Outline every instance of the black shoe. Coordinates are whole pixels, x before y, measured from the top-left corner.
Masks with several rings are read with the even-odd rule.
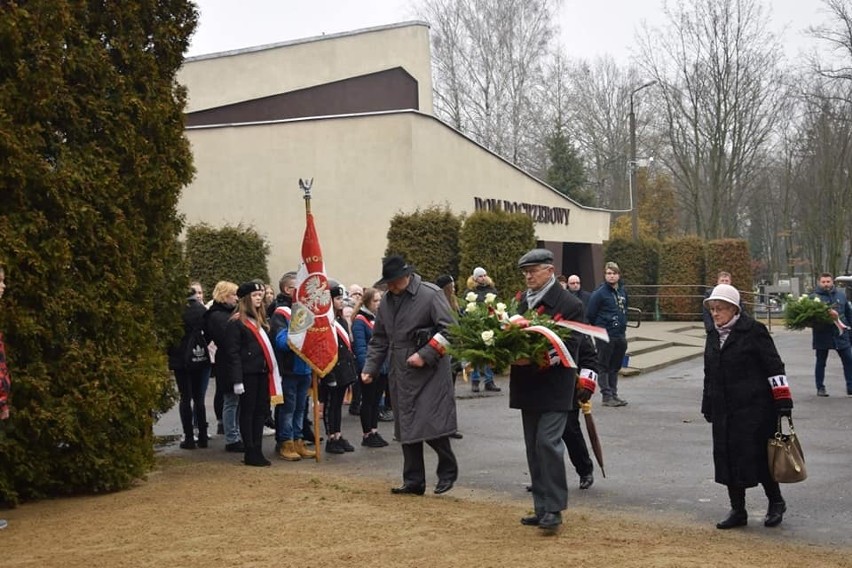
[[[492,382],[489,382],[485,383],[485,389],[486,391],[495,392],[501,392],[502,389]]]
[[[560,512],[550,513],[552,512],[545,513],[539,520],[538,528],[547,531],[555,531],[562,523],[562,518]]]
[[[716,524],[716,528],[724,530],[747,525],[748,516],[745,510],[732,509],[726,518]]]
[[[193,450],[197,447],[195,442],[193,438],[189,438],[180,443],[179,447],[182,449]]]
[[[264,422],[264,426],[271,429],[275,429],[275,422],[272,416],[267,416],[267,417]]]
[[[343,437],[341,437],[337,439],[337,443],[343,448],[345,452],[354,452],[355,449],[353,445]]]
[[[219,435],[224,435],[224,427],[222,423],[220,421],[217,425],[217,429],[216,434]]]
[[[449,437],[455,439],[463,439],[463,434],[459,432],[455,432],[451,434],[450,433]]]
[[[525,526],[539,526],[541,518],[537,515],[532,515],[525,517],[521,518],[520,523]]]
[[[249,466],[262,467],[266,467],[271,465],[271,462],[264,457],[259,448],[254,450],[249,450],[245,452],[244,463]]]
[[[375,448],[384,447],[389,444],[377,433],[370,433],[362,439],[361,445],[367,447],[371,447]]]
[[[425,492],[425,486],[417,486],[401,485],[403,486],[392,488],[391,491],[392,494],[401,495],[405,494],[418,495],[422,496]]]
[[[205,437],[199,437],[197,441],[197,447],[200,448],[204,449],[208,448],[208,439],[205,435]]]
[[[355,404],[350,404],[348,412],[352,415],[360,415],[360,406]]]
[[[225,452],[244,452],[245,450],[243,443],[240,441],[236,441],[238,442],[230,443],[225,445]],[[277,449],[276,452],[277,454]]]
[[[434,489],[434,494],[442,494],[447,492],[453,488],[454,484],[454,480],[440,480],[436,485]]]
[[[594,478],[593,473],[589,473],[589,474],[581,476],[579,484],[579,489],[583,490],[588,489],[594,484]]]
[[[480,388],[478,383],[472,383],[471,389],[473,393],[478,393],[480,392]]]
[[[528,492],[532,492],[533,487],[531,486],[533,485],[526,485],[526,491]]]
[[[784,501],[782,501],[769,504],[768,510],[764,520],[764,526],[769,527],[774,527],[780,525],[783,520],[783,515],[786,510],[786,505]]]
[[[343,446],[339,444],[339,440],[335,439],[330,439],[326,442],[326,446],[325,450],[327,454],[344,454],[346,450],[345,450]]]

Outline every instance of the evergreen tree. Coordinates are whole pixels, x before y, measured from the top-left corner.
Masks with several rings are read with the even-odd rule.
[[[547,183],[565,195],[583,205],[594,205],[594,193],[584,187],[586,181],[585,169],[577,151],[561,128],[557,128],[546,141],[550,165],[547,170],[546,179]]]
[[[171,384],[163,352],[176,331],[187,284],[177,238],[183,226],[175,208],[182,188],[193,174],[189,144],[183,135],[185,92],[174,80],[197,20],[196,8],[189,0],[34,0],[3,3],[0,12],[0,237],[9,285],[0,325],[7,338],[7,352],[14,380],[11,422],[0,429],[0,499],[8,501],[74,492],[94,492],[124,488],[153,464],[152,416]]]

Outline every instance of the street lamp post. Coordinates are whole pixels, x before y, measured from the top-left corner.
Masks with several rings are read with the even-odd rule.
[[[629,113],[630,147],[629,178],[630,189],[631,205],[631,216],[632,238],[634,241],[638,240],[638,202],[636,176],[636,123],[634,109],[634,95],[638,92],[657,83],[657,80],[652,80],[632,90],[629,99]]]

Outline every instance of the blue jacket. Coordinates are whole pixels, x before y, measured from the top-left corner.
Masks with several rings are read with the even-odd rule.
[[[292,350],[288,342],[289,328],[289,320],[281,314],[274,311],[270,321],[273,346],[282,378],[295,375],[302,376],[307,375],[311,375],[311,367],[300,357]]]
[[[359,374],[363,371],[366,360],[369,342],[372,336],[372,327],[363,320],[366,319],[370,322],[375,322],[375,315],[363,309],[353,316],[352,325],[353,345],[352,343],[353,352],[355,357],[357,370]],[[380,369],[380,375],[388,375],[387,361],[385,362]],[[359,316],[364,318],[362,320]]]
[[[850,333],[848,329],[839,335],[837,328],[833,323],[823,325],[815,325],[812,329],[812,349],[820,349],[843,350],[852,346],[850,339]],[[827,291],[819,288],[809,296],[813,298],[817,298],[838,312],[841,322],[848,326],[852,325],[852,306],[844,293],[833,287]]]
[[[615,289],[604,281],[592,294],[585,309],[588,322],[593,325],[605,328],[611,337],[626,337],[628,298],[623,285],[620,281]]]

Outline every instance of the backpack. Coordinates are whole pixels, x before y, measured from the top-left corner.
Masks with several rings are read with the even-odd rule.
[[[201,328],[197,328],[189,333],[185,347],[183,358],[186,370],[198,370],[210,365],[211,363],[209,352],[207,346],[207,341]]]

